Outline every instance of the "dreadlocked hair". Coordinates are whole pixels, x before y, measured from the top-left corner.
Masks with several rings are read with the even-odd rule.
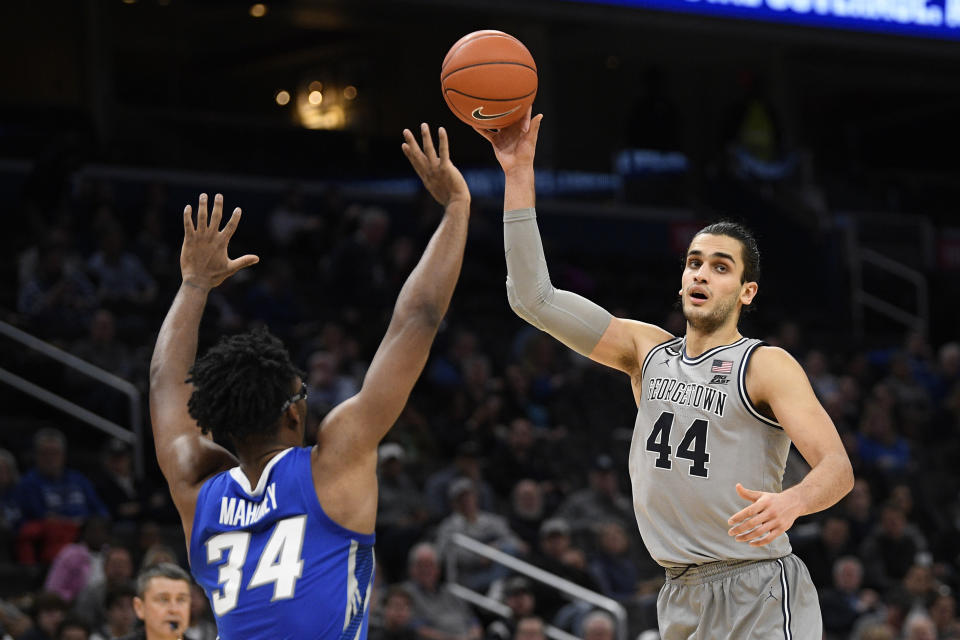
[[[211,433],[215,439],[237,443],[273,432],[281,415],[281,406],[291,397],[293,382],[296,376],[305,377],[293,364],[282,342],[265,328],[258,328],[248,332],[223,338],[196,361],[189,371],[187,381],[195,386],[187,405],[189,414],[199,425],[203,433]]]

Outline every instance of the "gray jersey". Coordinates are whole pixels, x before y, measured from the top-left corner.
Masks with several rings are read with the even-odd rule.
[[[779,493],[791,441],[778,423],[760,414],[746,393],[745,375],[750,356],[763,342],[746,338],[710,350],[695,358],[686,357],[685,341],[678,337],[651,349],[642,366],[642,392],[630,452],[629,464],[635,513],[641,536],[652,557],[663,566],[678,566],[725,560],[769,559],[783,557],[792,551],[786,534],[765,546],[753,547],[728,535],[728,518],[750,504],[738,495],[734,486],[739,482],[748,489]]]

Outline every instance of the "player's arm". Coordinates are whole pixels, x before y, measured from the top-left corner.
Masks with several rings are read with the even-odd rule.
[[[259,262],[256,256],[248,255],[232,260],[227,256],[227,246],[240,220],[240,208],[236,209],[223,230],[219,230],[222,213],[222,196],[217,194],[209,221],[207,217],[207,198],[204,193],[200,198],[195,226],[190,205],[183,210],[184,240],[180,258],[182,283],[160,329],[150,365],[150,412],[158,463],[169,485],[173,499],[186,526],[191,524],[196,495],[202,481],[214,473],[236,465],[236,460],[230,453],[203,435],[186,407],[193,388],[187,381],[189,369],[196,358],[199,326],[209,291],[238,270]]]
[[[753,546],[763,546],[791,527],[796,518],[823,510],[836,503],[851,490],[854,481],[852,467],[836,428],[814,393],[803,369],[785,350],[771,347],[760,347],[753,353],[746,377],[747,392],[754,404],[762,410],[768,408],[812,468],[800,483],[780,493],[766,493],[737,485],[738,494],[753,503],[730,518],[731,534]]]
[[[535,176],[533,164],[542,113],[531,119],[529,111],[524,119],[497,132],[475,129],[491,143],[505,175],[504,216],[504,244],[508,275],[506,287],[511,308],[521,317],[534,326],[549,333],[575,351],[600,363],[632,374],[636,374],[647,352],[654,346],[672,337],[668,332],[653,325],[616,318],[598,305],[577,294],[554,287],[550,279],[535,213]]]
[[[428,125],[422,124],[421,129],[423,140],[422,150],[410,130],[404,130],[403,151],[428,190],[445,209],[444,215],[420,259],[401,289],[388,328],[370,365],[358,394],[333,410],[324,422],[320,437],[326,444],[335,431],[346,436],[337,439],[337,450],[342,457],[372,452],[399,416],[417,379],[425,366],[434,337],[445,315],[461,269],[466,240],[470,209],[470,194],[465,180],[450,159],[447,133],[442,127],[438,130],[439,152],[435,149]]]

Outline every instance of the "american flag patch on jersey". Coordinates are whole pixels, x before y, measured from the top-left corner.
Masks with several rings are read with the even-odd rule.
[[[715,359],[712,364],[711,371],[713,373],[724,373],[729,374],[732,370],[733,361],[719,360]]]

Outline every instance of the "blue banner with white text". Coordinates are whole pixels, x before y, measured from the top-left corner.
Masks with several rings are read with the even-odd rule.
[[[578,0],[585,2],[729,17],[817,27],[824,27],[951,40],[960,40],[960,0]]]

